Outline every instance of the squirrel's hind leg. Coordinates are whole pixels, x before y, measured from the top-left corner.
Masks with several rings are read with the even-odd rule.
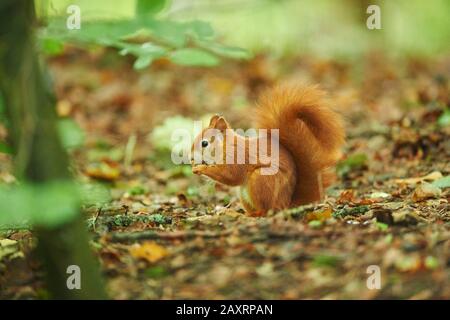
[[[295,186],[295,179],[294,175],[280,171],[273,175],[262,175],[260,169],[257,169],[249,176],[246,187],[243,191],[247,194],[242,194],[241,199],[246,210],[250,215],[253,212],[266,212],[270,210],[279,210],[289,208],[290,206]]]

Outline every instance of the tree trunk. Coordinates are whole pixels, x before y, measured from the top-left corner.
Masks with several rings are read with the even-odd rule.
[[[56,123],[55,102],[44,67],[40,63],[37,54],[34,30],[36,24],[34,4],[32,0],[1,0],[0,5],[0,90],[7,109],[9,137],[14,148],[14,164],[17,177],[27,182],[39,184],[57,181],[67,181],[71,179],[68,168],[69,162],[58,135]],[[106,297],[103,287],[97,262],[94,258],[88,244],[88,235],[80,212],[72,222],[56,227],[34,226],[38,239],[38,252],[41,258],[46,272],[48,289],[52,298],[61,299],[100,299]],[[81,272],[81,289],[69,289],[66,282],[69,276],[66,269],[71,265],[77,265]]]

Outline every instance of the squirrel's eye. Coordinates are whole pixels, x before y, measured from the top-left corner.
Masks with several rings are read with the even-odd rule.
[[[209,144],[210,143],[206,140],[202,140],[201,144],[203,148],[207,147]]]

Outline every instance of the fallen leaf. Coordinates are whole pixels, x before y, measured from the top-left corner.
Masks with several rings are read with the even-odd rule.
[[[422,265],[422,262],[420,256],[416,255],[410,255],[412,256],[408,256],[398,257],[400,258],[395,261],[395,267],[401,272],[415,272],[421,269]]]
[[[107,162],[102,162],[100,163],[91,164],[86,168],[86,173],[89,177],[100,180],[112,181],[117,179],[120,175],[120,171],[117,166],[115,166]]]
[[[309,222],[308,225],[310,227],[314,229],[320,228],[322,226],[322,222],[318,220],[313,220]]]
[[[446,177],[441,178],[434,181],[432,184],[433,185],[442,189],[449,188],[450,186],[450,176],[446,176]]]
[[[61,100],[57,102],[57,104],[56,108],[58,116],[62,117],[66,117],[70,115],[71,112],[73,107],[69,100]]]
[[[336,169],[337,173],[340,177],[344,177],[350,173],[351,172],[355,170],[365,169],[367,166],[368,159],[366,154],[354,154],[349,156],[344,160],[340,161],[336,166]]]
[[[406,209],[402,210],[396,211],[392,213],[393,222],[396,224],[406,224],[404,225],[412,224],[416,224],[420,221],[426,221],[426,220],[417,215],[414,211]]]
[[[442,193],[441,189],[440,188],[433,185],[425,182],[425,183],[420,184],[414,191],[412,195],[412,199],[414,202],[418,202],[422,201],[426,199],[435,198],[439,197]]]
[[[401,184],[418,184],[419,182],[428,181],[433,181],[439,179],[443,177],[442,175],[443,174],[438,171],[435,171],[425,176],[415,178],[397,179],[393,179],[394,183]]]
[[[5,258],[7,257],[12,258],[20,256],[24,256],[23,255],[19,250],[19,246],[17,241],[8,239],[0,239],[0,261]]]
[[[370,196],[371,199],[389,198],[391,197],[391,195],[387,193],[383,192],[373,192]]]
[[[153,263],[158,261],[167,256],[168,254],[167,250],[163,247],[154,242],[148,241],[141,244],[136,244],[132,246],[129,250],[130,253],[134,258],[147,260],[148,262]]]
[[[177,197],[179,202],[182,207],[191,207],[192,205],[192,201],[191,201],[187,198],[185,194],[180,192],[180,193],[177,194]]]
[[[439,267],[439,263],[438,259],[432,256],[427,256],[424,262],[424,264],[426,268],[431,270],[435,269]]]
[[[386,223],[378,222],[376,224],[377,228],[381,231],[385,231],[388,230],[388,226],[389,227]]]
[[[267,277],[272,275],[274,271],[273,264],[269,262],[266,262],[264,263],[256,269],[256,273],[260,276],[263,277]]]
[[[156,266],[151,268],[150,268],[145,271],[145,274],[150,278],[158,279],[162,278],[168,274],[167,270],[164,267],[160,266]]]
[[[350,189],[348,190],[346,190],[342,191],[337,201],[338,204],[351,203],[352,203],[355,201],[355,197],[354,190]]]
[[[305,217],[307,222],[314,221],[318,221],[322,222],[332,217],[332,211],[331,207],[326,209],[322,211],[316,211],[308,213],[307,213]]]
[[[338,256],[330,254],[320,254],[315,256],[314,257],[312,263],[314,267],[335,267],[341,262],[341,258]]]

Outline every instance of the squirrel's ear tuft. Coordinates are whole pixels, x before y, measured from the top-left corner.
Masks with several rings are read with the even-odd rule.
[[[213,115],[210,120],[209,126],[210,128],[214,128],[218,119],[221,117],[220,115],[216,114],[217,115]]]
[[[225,130],[230,128],[230,127],[227,121],[221,116],[220,116],[215,123],[214,128],[217,129],[221,131],[225,131]]]

